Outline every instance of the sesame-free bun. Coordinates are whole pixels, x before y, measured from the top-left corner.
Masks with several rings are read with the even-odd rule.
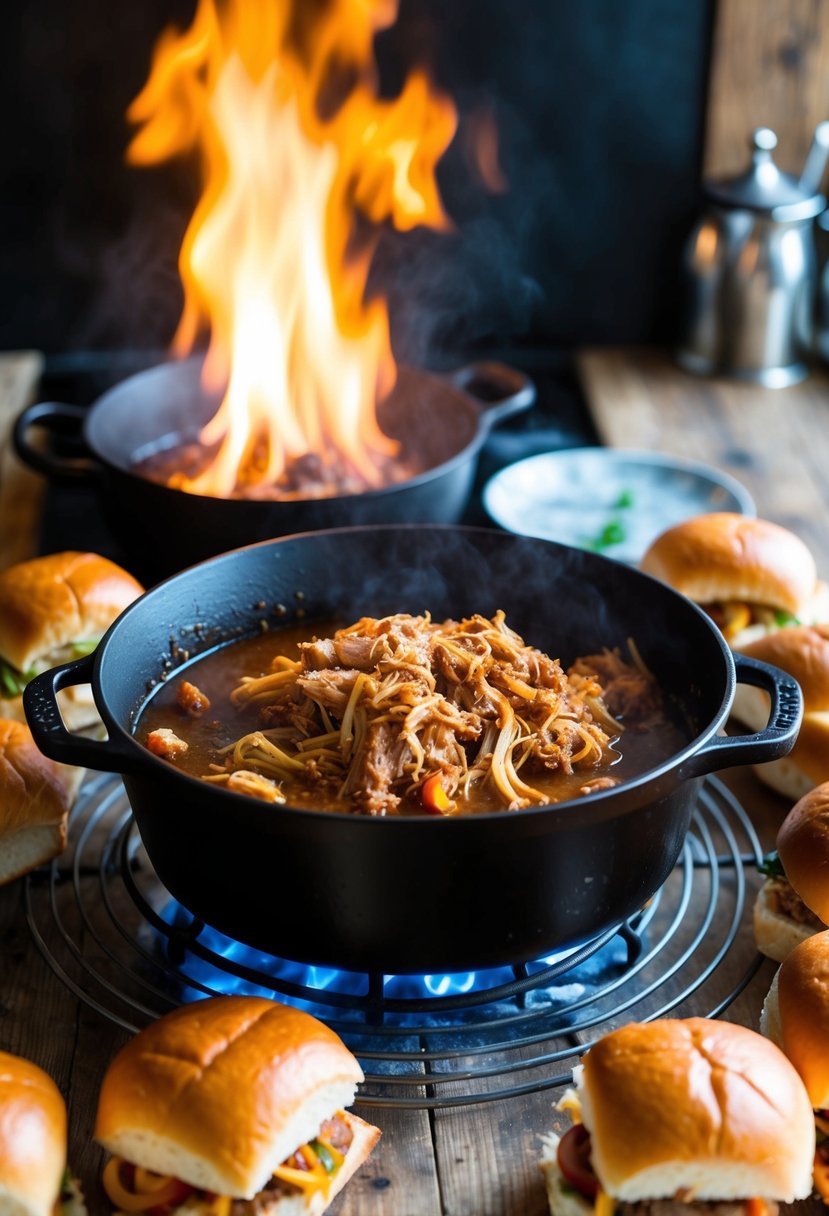
[[[28,727],[20,723],[0,719],[0,884],[7,883],[59,854],[66,845],[68,813],[84,771],[60,764],[44,756],[37,747]]]
[[[777,902],[780,880],[768,879],[757,894],[753,911],[754,936],[759,950],[780,963],[800,944],[829,924],[829,782],[811,789],[797,801],[786,816],[778,830],[776,846],[785,874],[786,881],[798,898],[813,915],[814,922],[797,919],[778,909]]]
[[[747,1028],[715,1020],[692,1018],[627,1025],[599,1039],[584,1056],[579,1091],[584,1122],[591,1135],[591,1162],[604,1189],[617,1199],[631,1201],[672,1196],[686,1187],[698,1200],[760,1197],[788,1202],[811,1194],[815,1131],[811,1105],[801,1079],[779,1048],[763,1036]]]
[[[20,672],[45,670],[72,657],[70,648],[74,643],[97,641],[120,613],[144,591],[141,584],[114,562],[94,553],[66,551],[21,562],[0,572],[0,657]],[[57,694],[62,716],[68,729],[76,731],[99,721],[89,687],[75,686]],[[0,686],[0,716],[22,722],[26,720],[20,695],[11,696]]]
[[[775,976],[764,1006],[760,1027],[783,1050],[798,1072],[806,1087],[812,1106],[817,1109],[829,1108],[829,1056],[826,1046],[829,1041],[829,930],[811,936],[796,947],[784,961]]]
[[[776,666],[797,680],[803,693],[804,717],[798,737],[790,753],[779,760],[756,766],[754,771],[768,785],[791,800],[800,798],[815,786],[829,779],[829,623],[785,627],[737,647],[744,654]],[[731,713],[752,730],[760,730],[768,723],[769,695],[755,687],[742,683],[737,685]]]
[[[0,1052],[0,1212],[14,1216],[53,1216],[66,1163],[67,1120],[64,1100],[53,1080],[33,1062],[5,1052]]]
[[[803,902],[824,923],[829,924],[829,781],[811,790],[793,806],[778,829],[776,847],[788,880]]]
[[[0,655],[20,671],[25,671],[39,659],[74,642],[99,638],[117,616],[144,591],[140,583],[118,565],[94,553],[67,551],[33,559],[10,567],[0,573]]]
[[[753,933],[758,950],[766,956],[781,963],[798,945],[818,931],[819,926],[810,923],[797,920],[777,910],[774,893],[775,885],[774,880],[767,880],[757,893],[753,908]]]
[[[307,1013],[252,995],[209,998],[178,1008],[141,1031],[114,1059],[102,1081],[94,1136],[110,1152],[147,1169],[174,1176],[194,1186],[223,1195],[250,1199],[262,1189],[276,1167],[317,1134],[322,1123],[340,1108],[350,1105],[363,1074],[357,1061],[334,1032]],[[380,1133],[362,1123],[371,1133],[369,1145],[363,1133],[351,1147],[336,1181],[341,1186],[362,1161]],[[352,1119],[359,1132],[360,1120]]]
[[[820,591],[815,563],[810,550],[793,532],[769,521],[723,512],[692,517],[664,531],[652,543],[641,559],[640,569],[667,583],[699,604],[741,601],[764,606],[802,618],[811,612],[812,604]]]

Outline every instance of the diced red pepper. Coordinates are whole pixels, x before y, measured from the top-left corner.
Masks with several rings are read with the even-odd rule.
[[[442,783],[442,777],[441,773],[435,773],[426,779],[421,787],[421,796],[424,809],[432,814],[448,814],[455,807]]]

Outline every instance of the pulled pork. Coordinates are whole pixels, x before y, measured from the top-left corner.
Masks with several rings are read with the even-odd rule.
[[[615,782],[600,772],[617,756],[612,746],[623,728],[618,718],[645,727],[662,708],[653,679],[612,651],[580,660],[566,673],[559,661],[524,643],[499,611],[491,620],[477,615],[458,621],[433,622],[429,616],[394,615],[380,619],[365,618],[327,638],[302,643],[298,662],[279,656],[266,676],[244,679],[231,698],[239,710],[256,710],[260,726],[225,750],[224,769],[206,779],[220,781],[237,768],[257,771],[274,780],[309,780],[328,787],[358,812],[371,815],[395,814],[403,798],[424,789],[437,774],[450,812],[482,782],[494,790],[496,804],[510,809],[550,801],[549,793],[532,784],[540,774],[585,772],[585,793]]]

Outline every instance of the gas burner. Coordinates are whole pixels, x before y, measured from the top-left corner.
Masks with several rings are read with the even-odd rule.
[[[359,1058],[367,1076],[359,1094],[361,1105],[406,1108],[437,1108],[474,1104],[568,1084],[573,1063],[597,1035],[624,1021],[707,1010],[707,1017],[721,1014],[750,981],[763,960],[739,931],[749,891],[759,886],[760,843],[742,806],[717,778],[706,778],[679,862],[665,884],[638,914],[583,946],[511,968],[483,972],[419,977],[352,973],[288,962],[234,942],[195,919],[175,902],[156,877],[140,841],[121,782],[110,776],[96,776],[86,783],[72,813],[69,846],[61,858],[25,879],[24,892],[28,922],[38,948],[57,976],[84,1004],[131,1032],[183,1002],[223,992],[257,993],[300,1006],[332,1026]],[[741,977],[737,984],[724,982],[719,966],[726,954],[738,955]]]

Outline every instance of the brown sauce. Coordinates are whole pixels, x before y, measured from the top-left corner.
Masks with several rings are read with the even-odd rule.
[[[278,500],[315,499],[363,493],[367,490],[387,487],[413,477],[422,470],[415,464],[390,458],[377,458],[378,485],[369,485],[364,478],[338,460],[327,463],[313,453],[291,460],[275,482],[261,482],[255,453],[250,466],[241,473],[231,498]],[[134,471],[145,479],[175,488],[184,488],[189,480],[197,478],[208,468],[216,453],[217,447],[208,448],[198,443],[188,443],[174,448],[155,452],[135,462]]]
[[[235,742],[242,735],[261,727],[256,708],[239,709],[231,702],[231,694],[245,676],[261,676],[269,672],[275,655],[297,659],[300,643],[333,634],[337,624],[319,624],[285,628],[226,645],[179,669],[152,697],[141,712],[136,728],[136,738],[146,745],[148,735],[159,729],[170,729],[187,744],[187,751],[170,760],[178,769],[202,779],[221,759],[220,750]],[[672,756],[686,744],[689,736],[665,716],[646,730],[624,730],[609,755],[609,763],[568,775],[559,771],[533,775],[533,786],[543,790],[552,804],[584,796],[586,786],[597,778],[612,777],[616,785],[650,770]],[[288,805],[309,809],[350,813],[356,809],[350,799],[340,799],[330,787],[321,789],[301,778],[284,787]],[[468,798],[458,802],[456,814],[505,810],[489,783],[476,784]],[[208,698],[211,706],[202,716],[192,717],[180,706],[181,686],[186,680]],[[423,805],[418,797],[404,798],[397,813],[423,814]]]

